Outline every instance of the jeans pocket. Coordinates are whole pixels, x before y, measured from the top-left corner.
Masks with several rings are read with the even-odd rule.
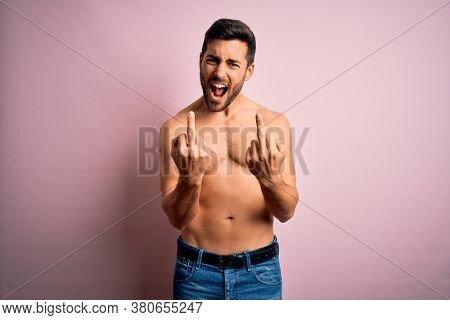
[[[176,255],[176,261],[174,273],[174,281],[188,281],[192,276],[195,270],[195,262],[191,260],[181,256]]]
[[[281,283],[282,279],[281,274],[281,270],[279,261],[278,256],[274,257],[261,263],[251,266],[251,270],[253,274],[257,281],[263,284],[268,285],[277,285]]]

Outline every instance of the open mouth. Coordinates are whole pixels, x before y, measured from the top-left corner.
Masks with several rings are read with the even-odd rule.
[[[219,100],[224,96],[228,89],[228,86],[224,84],[216,82],[211,82],[210,85],[210,90],[213,98],[214,98],[217,100]]]

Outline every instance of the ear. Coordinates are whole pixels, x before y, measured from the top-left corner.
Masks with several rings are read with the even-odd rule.
[[[250,80],[250,79],[252,76],[254,69],[254,63],[253,63],[247,68],[245,76],[245,81]]]
[[[200,51],[199,60],[199,66],[201,66],[202,61],[203,57],[203,53],[201,52]]]

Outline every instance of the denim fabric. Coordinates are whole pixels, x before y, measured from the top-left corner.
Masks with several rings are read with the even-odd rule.
[[[204,252],[213,253],[192,246],[183,241],[180,235],[177,241],[177,246],[186,246],[199,252],[197,261],[193,261],[187,258],[176,255],[175,269],[173,277],[173,299],[178,300],[265,300],[271,299],[276,300],[282,300],[282,281],[279,254],[271,258],[271,259],[255,265],[251,265],[249,256],[252,252],[257,250],[234,253],[234,255],[241,255],[246,258],[247,263],[241,268],[230,268],[222,269],[216,266],[209,265],[201,262],[201,257]],[[277,241],[276,235],[272,243]]]

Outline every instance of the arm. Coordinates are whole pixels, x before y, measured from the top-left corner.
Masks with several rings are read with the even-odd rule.
[[[174,127],[173,122],[169,121],[161,127],[160,132],[159,144],[160,162],[160,180],[163,197],[162,207],[168,217],[170,223],[177,229],[182,230],[191,222],[198,212],[199,208],[199,198],[201,190],[201,183],[205,172],[209,166],[209,157],[198,149],[195,128],[195,116],[193,112],[188,115],[187,124],[187,133],[182,133],[175,138],[171,140],[174,132]]]
[[[199,205],[199,199],[201,188],[201,183],[190,182],[187,178],[179,177],[178,181],[174,190],[166,195],[163,200],[163,209],[166,213],[171,224],[177,229],[182,230],[189,224],[198,213]]]
[[[281,136],[275,138],[274,134],[266,135],[262,116],[260,113],[256,118],[258,140],[253,140],[247,152],[247,164],[250,170],[255,176],[259,182],[266,206],[268,211],[281,222],[285,222],[292,218],[299,198],[296,186],[296,177],[294,164],[292,156],[291,136],[289,122],[284,116],[279,117],[276,124],[272,125],[281,129]]]
[[[259,181],[264,198],[266,206],[269,212],[281,222],[283,223],[287,221],[293,217],[298,200],[298,194],[296,188],[291,186],[285,182],[283,180],[281,176],[275,177],[270,181]]]

